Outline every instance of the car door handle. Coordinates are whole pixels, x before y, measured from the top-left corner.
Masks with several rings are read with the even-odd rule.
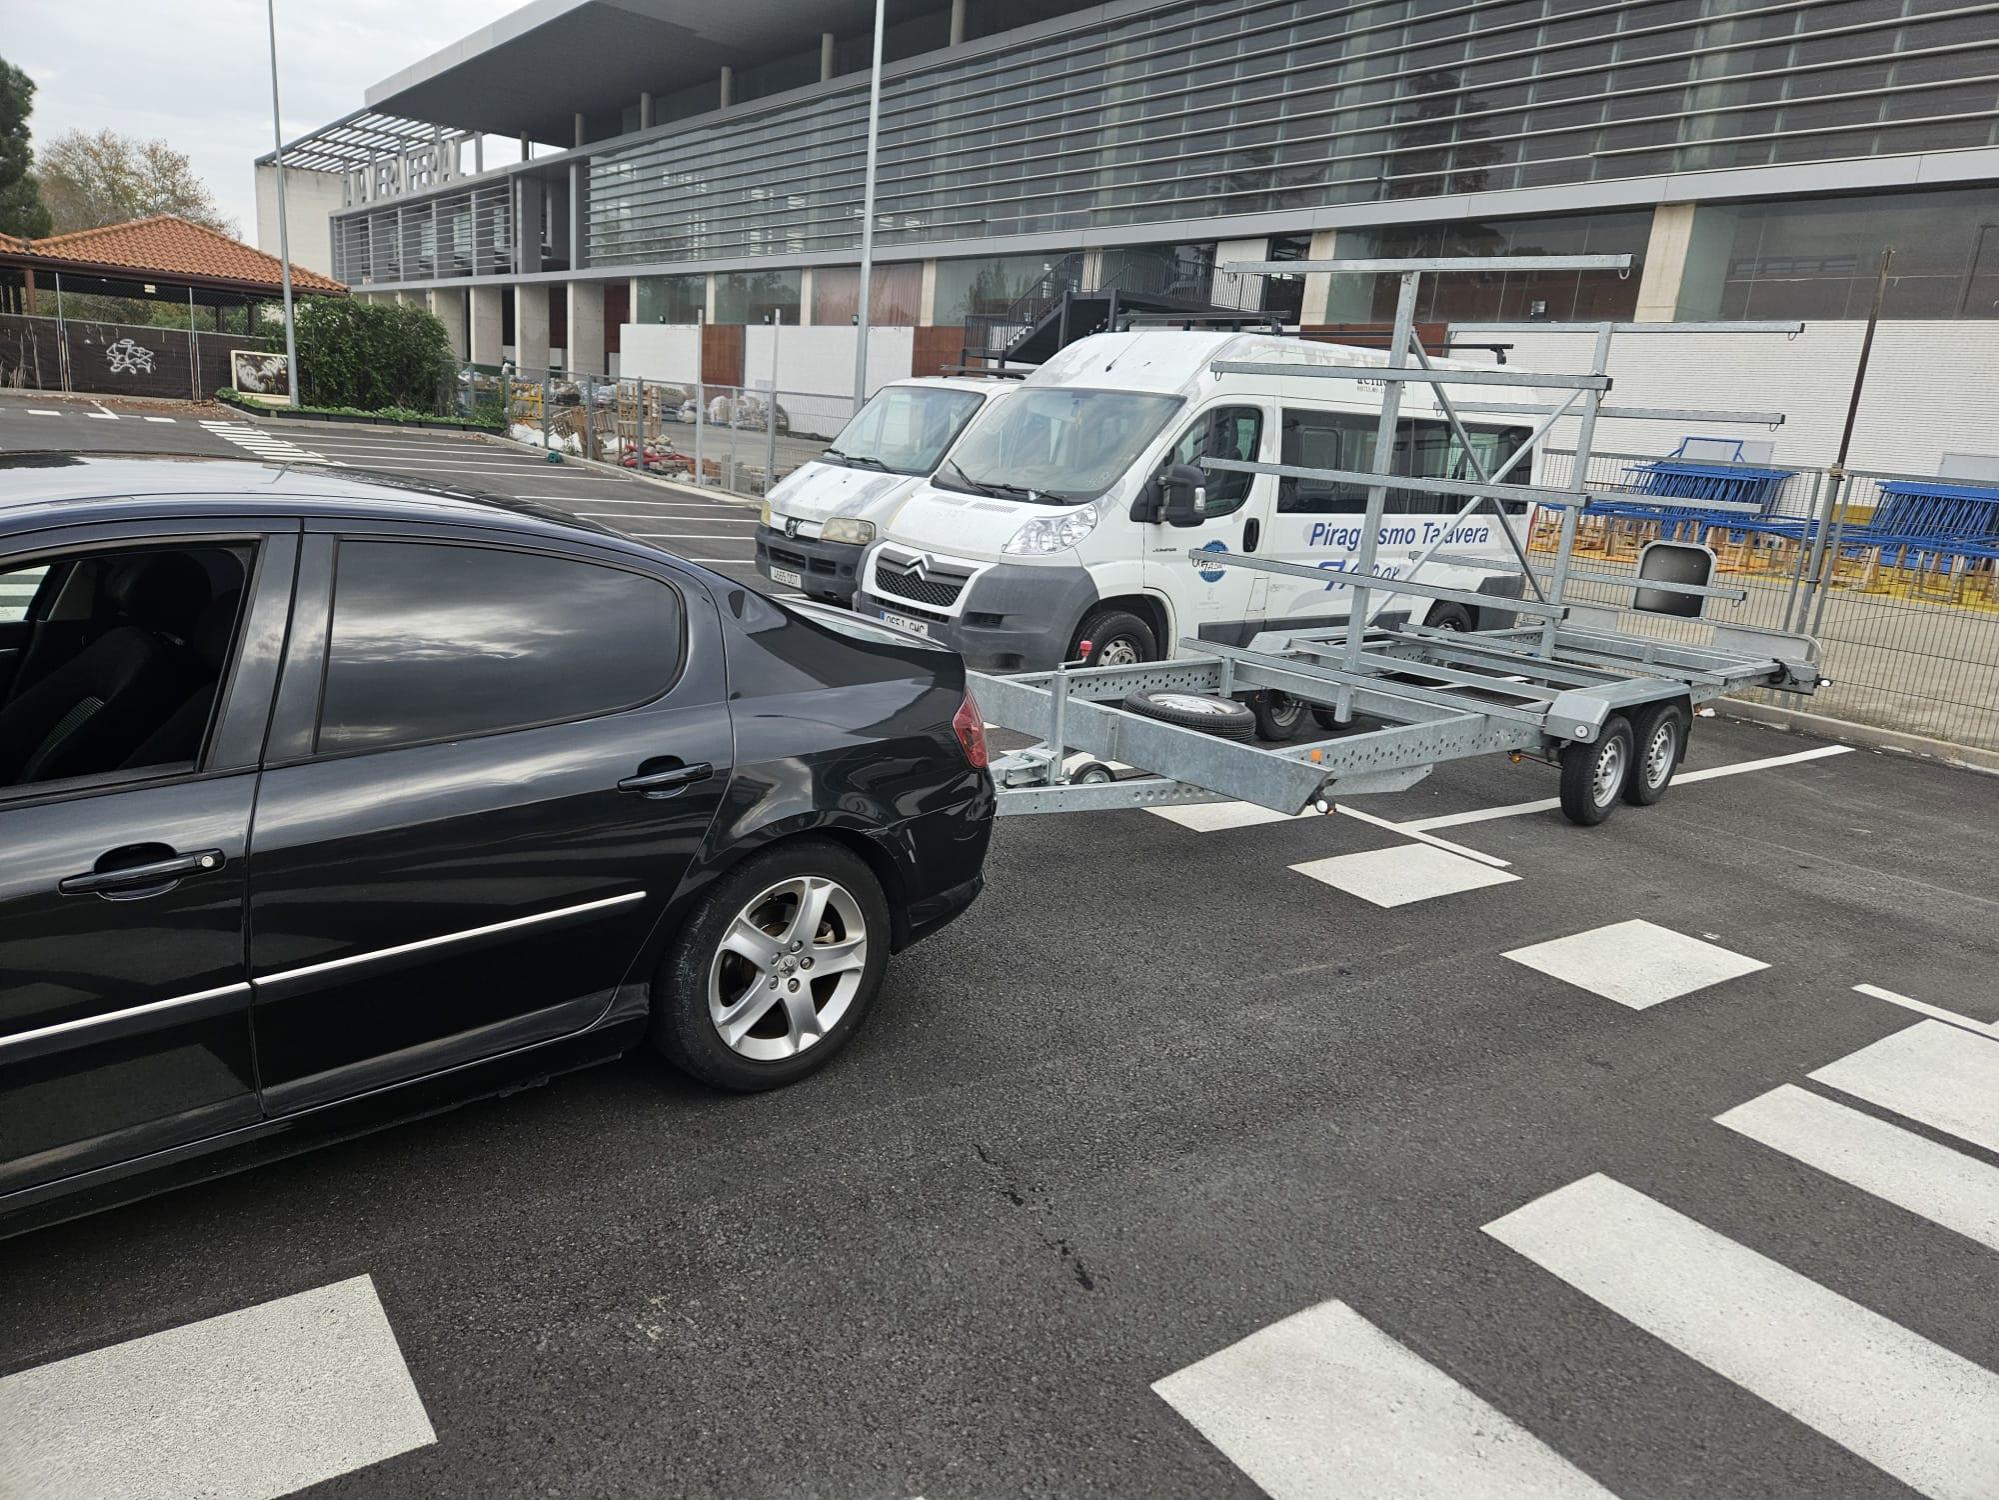
[[[710,778],[713,774],[712,764],[704,763],[678,764],[663,769],[647,770],[642,767],[640,773],[619,781],[616,785],[620,792],[651,796],[668,795],[688,785]]]
[[[1252,517],[1245,522],[1242,544],[1244,552],[1252,552],[1256,551],[1260,538],[1260,523],[1259,519]]]
[[[57,889],[61,895],[104,895],[115,899],[121,894],[132,896],[158,894],[185,877],[213,872],[222,868],[226,861],[221,849],[208,849],[109,870],[87,872],[59,880]]]

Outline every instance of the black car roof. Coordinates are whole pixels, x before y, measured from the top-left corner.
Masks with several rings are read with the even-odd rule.
[[[166,455],[83,455],[53,452],[0,452],[0,536],[53,523],[216,513],[217,508],[235,513],[420,520],[494,527],[540,535],[561,534],[598,545],[657,556],[660,550],[556,509],[458,486],[448,486],[365,470],[277,464],[244,459]]]

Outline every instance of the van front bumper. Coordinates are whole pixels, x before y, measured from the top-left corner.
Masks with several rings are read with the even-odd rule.
[[[755,534],[755,562],[759,572],[784,587],[796,587],[806,595],[846,605],[852,603],[866,549],[865,545],[834,543],[804,536],[790,537],[779,529],[759,524]],[[799,583],[777,578],[772,569],[779,569],[797,575]]]
[[[1082,618],[1098,600],[1097,588],[1084,568],[1003,563],[986,568],[967,585],[954,615],[887,593],[856,592],[853,600],[855,611],[878,619],[885,613],[923,624],[928,637],[954,647],[974,670],[1005,672],[1052,670],[1063,662]]]

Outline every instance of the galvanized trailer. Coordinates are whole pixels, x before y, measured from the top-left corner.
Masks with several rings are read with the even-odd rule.
[[[1628,497],[1589,490],[1582,481],[1598,417],[1777,425],[1782,414],[1606,407],[1608,349],[1615,333],[1673,331],[1674,324],[1596,324],[1593,367],[1584,376],[1435,368],[1412,333],[1418,279],[1427,272],[1629,268],[1626,255],[1248,264],[1228,268],[1248,273],[1391,272],[1402,279],[1387,365],[1216,365],[1215,370],[1380,382],[1384,393],[1371,470],[1346,471],[1207,458],[1202,467],[1367,486],[1366,509],[1354,571],[1339,575],[1351,594],[1347,620],[1316,629],[1264,633],[1243,647],[1183,639],[1171,661],[1012,675],[973,674],[972,688],[989,722],[1034,737],[1035,745],[1000,756],[993,765],[1003,814],[1046,813],[1241,799],[1283,813],[1330,809],[1334,798],[1406,789],[1444,761],[1500,752],[1560,765],[1564,811],[1576,823],[1600,823],[1620,801],[1648,803],[1663,795],[1682,756],[1698,704],[1744,685],[1807,693],[1820,685],[1817,644],[1807,636],[1716,625],[1707,644],[1690,645],[1618,629],[1619,611],[1564,598],[1572,582],[1631,589],[1634,609],[1686,617],[1702,613],[1709,598],[1742,599],[1744,594],[1714,583],[1707,549],[1655,542],[1633,578],[1574,569],[1577,517],[1590,506]],[[1442,541],[1479,508],[1512,499],[1561,510],[1560,537],[1545,582],[1501,513],[1522,585],[1510,628],[1469,632],[1377,625],[1382,604],[1399,595],[1490,607],[1495,598],[1428,583],[1416,576],[1430,559],[1495,569],[1494,561],[1443,557]],[[1438,481],[1392,473],[1401,391],[1410,383],[1426,384],[1465,448],[1476,478]],[[1390,490],[1462,496],[1458,518],[1396,578],[1377,572],[1377,539]],[[1270,693],[1309,707],[1328,736],[1296,745],[1258,746],[1239,737],[1235,697]],[[1506,481],[1505,474],[1562,416],[1578,417],[1574,486],[1565,489]],[[1498,472],[1484,472],[1458,412],[1528,413],[1542,418],[1528,443]],[[1561,393],[1549,408],[1454,403],[1445,388],[1500,384]],[[1189,551],[1200,565],[1248,568],[1324,581],[1322,569],[1252,555]],[[1797,324],[1702,325],[1703,331],[1796,332]],[[1727,513],[1755,508],[1719,502],[1679,502]]]

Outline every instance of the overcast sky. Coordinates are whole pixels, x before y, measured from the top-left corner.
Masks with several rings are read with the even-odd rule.
[[[253,159],[273,146],[264,0],[0,0],[0,57],[24,70],[38,84],[30,126],[37,143],[72,128],[107,128],[139,138],[163,138],[188,155],[244,238],[255,241]],[[364,105],[365,88],[516,7],[507,0],[276,0],[284,137],[289,140]]]

